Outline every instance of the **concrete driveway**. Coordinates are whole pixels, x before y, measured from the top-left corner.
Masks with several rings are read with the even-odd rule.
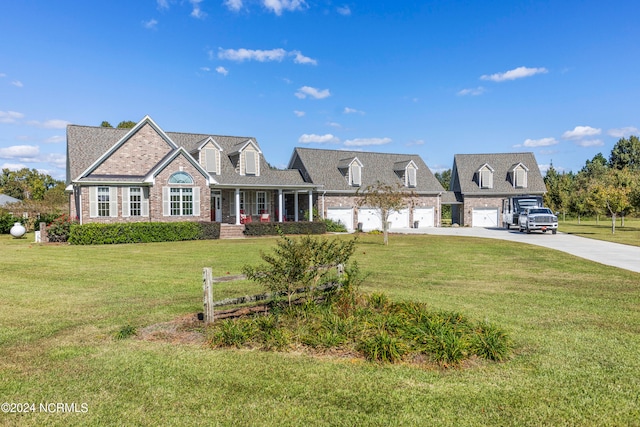
[[[518,242],[536,245],[558,250],[586,259],[603,264],[620,268],[640,273],[640,247],[619,244],[571,235],[559,232],[555,236],[550,233],[521,233],[517,230],[508,230],[501,228],[495,228],[444,227],[440,228],[410,229],[391,229],[390,232],[408,234],[421,234],[463,236],[498,239]]]

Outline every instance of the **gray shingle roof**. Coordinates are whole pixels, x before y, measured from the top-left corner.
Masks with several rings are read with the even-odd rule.
[[[20,202],[20,200],[4,194],[0,194],[0,207],[2,207],[6,205],[7,204],[13,203]]]
[[[270,169],[264,155],[260,155],[260,176],[242,176],[235,172],[235,166],[228,156],[241,147],[249,140],[256,142],[255,138],[249,137],[169,132],[164,132],[178,147],[184,147],[187,152],[193,153],[203,141],[209,137],[213,138],[222,149],[220,174],[213,176],[216,182],[222,185],[257,186],[272,186],[313,187],[304,182],[298,170],[278,170]],[[89,167],[128,133],[130,129],[122,129],[87,126],[69,125],[67,129],[67,184],[76,179]],[[141,174],[148,172],[140,170]]]
[[[326,191],[351,193],[356,191],[358,187],[350,186],[345,177],[344,170],[345,160],[356,158],[363,164],[362,171],[362,189],[379,181],[388,184],[400,183],[405,183],[396,172],[397,165],[404,162],[408,163],[412,160],[418,168],[416,176],[417,180],[417,185],[414,191],[424,194],[437,194],[445,191],[441,185],[418,154],[395,154],[353,151],[331,150],[304,148],[299,147],[295,149],[289,164],[289,168],[300,169],[305,181],[323,185]]]
[[[540,194],[546,192],[546,186],[534,155],[530,152],[516,153],[472,154],[456,154],[454,158],[450,190],[464,195],[499,194],[521,194],[525,193]],[[513,186],[509,173],[513,168],[520,163],[528,168],[526,188],[517,188]],[[493,169],[493,188],[489,189],[480,188],[477,182],[476,173],[485,163]]]

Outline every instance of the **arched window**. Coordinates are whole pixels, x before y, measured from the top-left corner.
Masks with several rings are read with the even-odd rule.
[[[193,184],[194,182],[193,178],[187,173],[182,171],[178,171],[180,172],[176,172],[171,175],[168,182],[171,184]]]

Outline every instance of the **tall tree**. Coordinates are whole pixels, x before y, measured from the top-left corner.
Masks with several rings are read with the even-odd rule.
[[[101,127],[112,128],[113,126],[107,121],[102,121],[101,125],[100,125]]]
[[[129,129],[133,128],[136,124],[136,122],[130,121],[122,121],[118,124],[117,128],[120,129]]]
[[[394,211],[398,211],[406,206],[407,200],[413,198],[413,193],[403,190],[402,186],[398,184],[397,185],[385,184],[378,181],[376,184],[368,186],[361,191],[359,189],[357,194],[359,197],[357,203],[357,207],[367,206],[373,208],[377,208],[378,214],[382,222],[384,240],[384,244],[388,246],[388,221],[390,214]]]
[[[610,155],[609,162],[611,167],[619,170],[626,167],[633,171],[640,171],[640,139],[636,136],[631,135],[629,139],[621,138],[614,146]]]
[[[574,176],[570,173],[565,173],[559,174],[551,164],[545,175],[544,180],[547,188],[547,192],[544,196],[544,204],[552,210],[562,212],[564,216],[570,208],[571,202],[571,196],[574,185]]]
[[[629,169],[625,168],[623,169],[610,169],[599,179],[592,180],[590,188],[590,192],[592,203],[602,209],[608,211],[611,217],[612,225],[612,235],[615,231],[616,219],[618,215],[623,215],[632,207],[631,198],[634,182],[633,176]]]

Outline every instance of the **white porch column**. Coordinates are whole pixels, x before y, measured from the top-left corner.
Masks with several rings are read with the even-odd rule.
[[[313,191],[311,190],[310,189],[308,193],[309,195],[309,221],[313,221],[313,203],[312,205],[313,197]]]
[[[278,212],[278,222],[283,222],[283,194],[282,189],[278,189],[278,207],[279,205]]]
[[[236,187],[234,196],[235,198],[235,214],[236,220],[235,225],[240,225],[241,224],[240,219],[240,189]]]
[[[299,212],[298,195],[299,195],[297,190],[295,191],[294,192],[294,198],[295,196],[294,203],[294,221],[297,222],[299,221]]]

